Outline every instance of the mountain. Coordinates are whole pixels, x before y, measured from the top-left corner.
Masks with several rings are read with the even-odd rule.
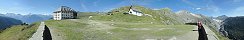
[[[224,15],[222,15],[217,17],[214,19],[224,20],[228,18],[228,16]]]
[[[244,33],[243,35],[244,31],[244,24],[243,26],[244,20],[244,16],[241,16],[237,17],[230,17],[225,19],[222,23],[221,27],[220,32],[223,32],[221,33],[231,39],[236,40],[244,40]]]
[[[194,14],[185,10],[181,10],[177,12],[176,11],[177,16],[180,16],[181,17],[180,21],[181,20],[185,23],[195,22],[199,21],[202,17],[200,15]]]
[[[214,20],[207,16],[201,15],[203,14],[198,14],[189,12],[186,10],[181,10],[177,12],[173,12],[170,8],[162,8],[158,10],[152,10],[152,9],[140,6],[136,6],[132,7],[134,8],[141,11],[143,14],[144,12],[144,16],[140,17],[135,17],[138,19],[132,18],[135,16],[128,15],[130,16],[126,15],[124,15],[122,14],[128,12],[129,7],[128,6],[122,7],[121,7],[113,10],[108,13],[113,14],[112,16],[107,19],[113,20],[112,19],[116,21],[116,20],[123,21],[131,22],[135,20],[140,21],[147,22],[158,23],[166,25],[175,25],[182,24],[180,25],[187,23],[196,23],[197,21],[201,21],[205,24],[211,28],[214,28],[214,30],[218,31],[218,27],[219,28],[217,23]],[[102,17],[104,16],[100,17],[101,18],[103,18],[103,19],[98,19],[100,20],[104,20],[104,18],[107,18],[107,17]],[[125,18],[123,19],[117,19],[119,18]],[[125,17],[120,17],[123,16]],[[127,18],[128,17],[130,18]]]
[[[110,16],[102,16],[97,19],[98,20],[112,20],[116,21],[131,22],[136,22],[149,23],[162,24],[166,25],[170,25],[185,24],[180,21],[179,20],[179,16],[176,15],[172,10],[168,8],[164,8],[157,10],[153,10],[149,8],[146,8],[142,6],[133,6],[133,8],[143,13],[144,16],[139,16],[141,17],[137,16],[130,15],[128,14],[129,15],[125,14],[122,13],[126,13],[128,12],[130,7],[128,6],[124,6],[126,7],[122,7],[114,9],[107,13],[109,14],[113,14]]]
[[[145,15],[143,16],[139,16],[141,17],[130,15],[126,15],[122,14],[128,12],[128,8],[130,7],[126,6],[125,7],[121,7],[113,10],[107,13],[110,14],[114,14],[110,16],[100,16],[97,18],[94,17],[94,19],[99,20],[107,20],[118,21],[131,22],[135,22],[150,23],[158,24],[167,25],[184,25],[186,23],[195,23],[199,21],[200,21],[207,26],[212,29],[212,31],[219,31],[220,25],[219,27],[219,23],[214,20],[210,17],[200,14],[194,13],[192,13],[186,10],[181,10],[177,12],[173,12],[170,8],[162,8],[158,10],[152,10],[152,9],[140,6],[136,6],[132,7],[140,11]],[[215,32],[217,33],[219,32]]]
[[[50,15],[42,15],[34,14],[30,14],[24,15],[11,13],[7,13],[7,14],[0,15],[1,16],[9,17],[12,18],[20,20],[25,23],[31,24],[32,23],[46,20],[50,19],[52,16]]]
[[[212,32],[213,31],[216,31],[216,24],[212,23],[215,21],[209,17],[199,14],[189,12],[185,10],[182,10],[178,12],[174,12],[169,8],[162,8],[158,10],[152,10],[152,9],[140,6],[133,6],[133,8],[142,13],[143,13],[143,16],[139,16],[128,14],[127,14],[129,10],[130,7],[128,6],[124,6],[126,7],[122,7],[114,9],[104,14],[102,14],[90,15],[93,12],[90,12],[89,15],[87,15],[88,13],[84,12],[83,13],[79,13],[78,16],[79,19],[70,19],[57,21],[53,20],[44,21],[46,22],[44,23],[53,28],[58,28],[56,29],[61,31],[55,33],[59,33],[61,35],[70,36],[66,39],[71,40],[75,38],[76,39],[95,40],[97,39],[108,40],[145,40],[150,39],[155,40],[159,39],[164,40],[175,40],[171,38],[186,40],[197,40],[198,33],[193,33],[189,34],[188,32],[192,32],[192,29],[195,28],[197,29],[197,27],[193,25],[185,25],[185,23],[195,23],[198,21],[202,21],[208,32],[207,32],[210,37],[218,40],[219,36],[215,36],[219,34],[218,33]],[[84,36],[78,36],[84,38],[77,38],[77,35],[86,35]],[[71,34],[78,34],[76,35],[69,35]],[[211,29],[214,29],[212,30],[211,32],[210,28]],[[133,37],[131,36],[132,34],[133,36]],[[190,35],[185,35],[188,34]],[[92,37],[94,38],[89,38]]]
[[[15,25],[21,24],[23,23],[19,20],[7,17],[4,17],[0,16],[0,30],[10,27],[10,26]]]
[[[221,27],[220,26],[220,22],[217,21],[211,17],[205,16],[201,14],[197,14],[189,12],[185,10],[181,10],[177,12],[176,11],[177,16],[181,16],[179,18],[181,19],[178,19],[184,23],[195,23],[199,21],[200,21],[207,26],[213,30],[211,31],[218,31],[215,33],[219,33],[218,32]]]

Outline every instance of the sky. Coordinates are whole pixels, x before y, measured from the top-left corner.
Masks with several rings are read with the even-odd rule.
[[[244,16],[244,0],[0,0],[0,13],[3,14],[9,13],[22,14],[51,14],[57,9],[61,6],[66,6],[70,7],[75,10],[81,12],[106,12],[111,10],[117,8],[125,6],[130,6],[131,4],[136,5],[138,5],[143,6],[148,8],[158,10],[156,9],[167,8],[171,8],[172,11],[175,12],[182,10],[186,10],[193,13],[198,14],[202,14],[208,16],[214,16],[214,17],[222,15],[233,16],[231,17],[238,16]]]

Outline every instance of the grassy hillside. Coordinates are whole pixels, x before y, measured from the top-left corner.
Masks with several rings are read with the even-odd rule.
[[[168,8],[163,8],[159,10],[154,10],[140,6],[136,6],[132,7],[134,8],[142,12],[142,13],[150,15],[151,16],[139,16],[141,17],[132,15],[128,15],[122,14],[128,12],[129,8],[129,6],[125,6],[125,7],[118,8],[113,10],[109,13],[107,14],[114,14],[112,15],[103,15],[93,16],[95,17],[92,19],[97,20],[114,21],[126,22],[130,22],[145,23],[154,23],[158,24],[171,25],[175,25],[184,24],[177,19],[178,18],[180,17],[178,16],[177,16]]]
[[[13,26],[4,30],[1,32],[0,33],[0,40],[28,40],[35,32],[39,25],[39,23],[33,23],[35,24],[27,25],[19,25]]]
[[[153,39],[170,39],[171,37],[184,34],[192,30],[190,29],[193,29],[193,26],[189,25],[164,25],[158,24],[142,23],[124,22],[114,22],[110,21],[96,20],[92,20],[76,19],[67,19],[69,20],[54,21],[52,20],[46,21],[46,23],[49,27],[54,29],[56,33],[62,37],[66,40],[99,40],[97,39],[104,40],[136,40]]]
[[[191,32],[194,27],[193,25],[184,25],[184,17],[181,17],[183,16],[192,17],[194,17],[190,19],[193,19],[206,21],[210,21],[204,16],[200,15],[199,14],[200,18],[193,16],[190,14],[189,13],[185,15],[185,14],[181,16],[177,14],[171,11],[171,9],[167,8],[163,8],[159,10],[154,10],[140,6],[135,6],[134,8],[144,13],[145,14],[149,14],[145,16],[139,16],[124,14],[122,13],[126,13],[129,9],[128,10],[129,6],[125,6],[125,7],[118,8],[110,11],[110,12],[103,14],[99,14],[96,12],[81,12],[78,14],[78,18],[80,19],[70,19],[62,20],[58,21],[52,20],[45,21],[46,25],[56,34],[52,36],[56,36],[62,38],[60,39],[71,40],[96,40],[100,39],[105,40],[136,40],[155,39],[170,39],[173,37],[179,37],[180,35],[184,35],[190,32]],[[112,15],[105,15],[107,14],[114,14]],[[93,16],[90,18],[88,17]]]
[[[192,29],[197,28],[193,25],[184,25],[184,17],[187,18],[194,17],[190,19],[201,19],[196,17],[189,14],[188,14],[180,16],[171,11],[169,8],[163,8],[159,10],[154,10],[140,6],[135,6],[134,8],[144,13],[145,14],[149,14],[145,16],[139,16],[124,14],[122,13],[126,13],[128,10],[129,6],[125,6],[125,7],[118,8],[113,10],[110,12],[103,14],[99,14],[96,12],[80,12],[78,15],[78,19],[74,19],[56,20],[49,20],[45,21],[45,23],[49,28],[52,35],[53,40],[57,40],[61,39],[68,40],[142,40],[153,39],[158,40],[162,39],[167,40],[174,40],[174,38],[181,39],[183,40],[187,38],[192,39],[192,40],[197,39],[197,32],[192,32]],[[38,27],[37,26],[41,23],[35,23],[33,24],[28,26],[24,25],[20,25],[9,28],[0,33],[0,40],[25,40],[31,37]],[[207,19],[201,15],[203,21],[208,21],[211,19]],[[112,15],[105,15],[107,14],[114,14]],[[209,22],[204,23],[207,24],[211,22]],[[192,38],[192,36],[196,36],[196,37]]]
[[[61,37],[61,39],[70,40],[136,40],[155,39],[170,39],[173,37],[188,33],[189,32],[193,29],[194,26],[190,25],[184,25],[173,18],[170,18],[171,15],[166,15],[169,13],[171,13],[170,9],[165,8],[160,10],[150,10],[147,8],[141,7],[141,9],[139,9],[140,7],[141,6],[137,6],[139,7],[138,9],[145,13],[146,14],[153,15],[151,16],[142,16],[140,17],[132,15],[124,15],[123,12],[124,14],[127,10],[125,9],[129,7],[122,7],[114,10],[113,9],[111,13],[115,15],[96,14],[98,13],[92,12],[82,12],[78,14],[79,18],[80,19],[69,19],[57,21],[55,20],[51,20],[45,21],[45,24],[57,35],[51,35]],[[119,12],[115,12],[116,10],[120,10]],[[89,16],[93,16],[90,18],[89,20]],[[157,13],[157,12],[161,12],[162,13]],[[152,13],[149,11],[153,11]]]

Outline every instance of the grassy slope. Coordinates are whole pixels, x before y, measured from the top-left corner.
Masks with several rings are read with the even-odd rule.
[[[64,35],[64,38],[67,40],[81,40],[79,39],[86,40],[90,39],[94,40],[97,39],[112,40],[116,40],[120,39],[125,40],[141,40],[149,38],[152,39],[169,39],[170,37],[180,35],[186,33],[192,29],[194,28],[190,25],[168,25],[152,24],[145,24],[137,23],[123,22],[119,22],[103,21],[98,21],[106,25],[113,24],[115,25],[110,25],[112,29],[105,29],[99,28],[99,25],[94,24],[96,26],[88,26],[93,24],[86,24],[88,23],[84,22],[88,20],[70,21],[72,20],[62,20],[60,21],[46,21],[46,24],[50,27],[56,28],[61,35]],[[103,26],[100,25],[102,28]],[[101,29],[103,30],[98,30]],[[67,25],[68,24],[70,25]],[[132,25],[133,24],[135,25]],[[144,37],[146,38],[143,38]]]
[[[183,24],[183,22],[178,21],[177,18],[180,18],[174,14],[169,8],[163,8],[159,10],[154,10],[140,6],[136,6],[132,7],[134,8],[142,12],[142,13],[152,15],[151,17],[149,16],[142,16],[140,17],[132,15],[126,15],[122,14],[128,12],[129,6],[125,6],[125,7],[118,8],[111,11],[112,13],[110,14],[115,14],[110,16],[108,15],[101,15],[103,16],[99,15],[94,17],[94,20],[101,20],[110,21],[108,20],[112,21],[111,20],[115,21],[130,22],[134,22],[141,23],[139,22],[144,23],[148,23],[152,22],[158,24],[172,25],[176,25]],[[115,12],[118,11],[120,12]]]
[[[0,34],[0,40],[28,40],[28,38],[30,38],[34,33],[38,27],[39,25],[39,23],[35,23],[33,24],[28,26],[26,25],[19,25],[13,26],[9,28],[7,28],[7,29],[2,31]]]
[[[154,39],[169,39],[170,37],[180,35],[188,32],[191,31],[192,28],[193,30],[193,26],[189,25],[182,25],[182,23],[176,20],[178,16],[172,15],[170,14],[174,14],[169,10],[171,9],[166,8],[158,10],[152,10],[147,8],[139,7],[135,7],[144,13],[147,14],[153,15],[153,17],[145,16],[140,17],[132,15],[127,15],[121,14],[125,12],[126,12],[128,7],[121,8],[117,9],[121,11],[119,12],[111,12],[115,15],[104,15],[96,14],[92,12],[83,12],[82,14],[78,14],[78,15],[80,19],[70,20],[65,20],[57,21],[51,20],[45,21],[45,23],[47,26],[55,29],[55,32],[60,33],[59,35],[63,36],[65,40],[86,40],[90,39],[93,40],[97,39],[112,40],[135,40]],[[25,40],[30,37],[34,33],[37,28],[36,26],[40,25],[37,23],[39,25],[34,25],[33,27],[27,28],[25,27],[27,26],[17,26],[9,28],[3,31],[0,35],[1,40],[16,40],[20,39]],[[88,19],[89,16],[94,16],[89,20],[93,20],[99,23],[104,24],[102,25],[95,25],[98,23],[94,23],[92,24],[88,22],[90,22]],[[105,30],[99,30],[106,26],[103,25],[112,26]],[[170,24],[175,24],[173,25],[168,25],[167,21],[168,22],[170,22]],[[171,15],[168,15],[169,14]],[[156,20],[153,20],[154,19]],[[112,24],[114,25],[111,25]],[[25,30],[22,30],[23,29]],[[25,37],[22,37],[23,36]]]
[[[101,39],[108,40],[136,40],[153,39],[168,39],[174,36],[180,35],[188,32],[192,30],[190,29],[193,29],[193,26],[189,25],[162,25],[163,23],[159,21],[171,20],[175,20],[167,17],[162,18],[164,19],[160,19],[158,18],[162,16],[160,15],[155,16],[156,21],[151,19],[155,17],[144,16],[140,17],[132,15],[128,15],[120,14],[124,12],[117,12],[117,15],[116,13],[113,15],[103,15],[91,13],[86,13],[78,14],[80,19],[76,19],[72,20],[68,19],[66,20],[56,21],[52,20],[46,21],[45,22],[46,25],[52,28],[55,28],[56,30],[55,32],[60,34],[65,38],[63,39],[70,40],[91,40]],[[88,20],[88,18],[91,14],[93,16],[90,20],[96,21],[97,22],[93,23],[92,22]],[[150,23],[153,22],[153,24]],[[103,25],[98,25],[101,24]],[[177,24],[176,22],[175,24]],[[80,16],[81,15],[83,16]]]
[[[63,35],[69,39],[70,40],[77,40],[81,38],[82,37],[78,37],[78,36],[82,36],[83,34],[80,29],[84,29],[82,28],[84,27],[88,24],[76,22],[65,20],[58,21],[50,20],[49,21],[45,21],[45,23],[48,27],[52,27],[56,29],[57,29],[58,33],[62,33],[60,34]]]

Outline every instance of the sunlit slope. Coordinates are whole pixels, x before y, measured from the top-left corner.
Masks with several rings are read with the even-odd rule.
[[[36,31],[36,30],[38,27],[40,23],[34,23],[30,25],[16,25],[6,29],[0,32],[0,40],[28,40]]]
[[[78,14],[79,16],[80,14],[79,19],[69,19],[57,21],[53,20],[45,21],[45,23],[50,29],[53,35],[52,35],[54,39],[57,38],[69,40],[101,40],[99,39],[106,40],[136,40],[155,39],[171,39],[187,33],[192,31],[192,29],[196,26],[190,25],[184,25],[181,23],[173,20],[176,20],[174,19],[169,17],[163,16],[161,16],[165,14],[156,15],[158,14],[154,13],[156,14],[150,13],[148,11],[148,14],[153,15],[153,17],[147,16],[142,16],[126,15],[122,14],[125,12],[117,12],[113,14],[115,15],[97,14],[93,12],[83,12],[79,14]],[[159,18],[162,17],[164,18]],[[192,38],[195,39],[197,38]],[[168,21],[168,25],[167,23]],[[93,17],[90,17],[91,16]],[[153,20],[154,19],[156,20]]]
[[[185,15],[180,15],[171,11],[169,8],[164,8],[157,10],[152,10],[152,9],[139,6],[135,6],[135,10],[136,9],[148,15],[140,16],[138,16],[126,14],[122,14],[125,13],[129,10],[129,6],[124,6],[126,7],[122,7],[109,11],[111,12],[100,14],[97,12],[82,12],[78,14],[78,18],[80,19],[74,19],[56,20],[51,20],[45,21],[45,24],[50,28],[52,36],[54,40],[58,40],[62,39],[69,40],[110,40],[140,40],[155,39],[174,40],[174,39],[197,40],[198,34],[197,32],[193,32],[192,30],[198,27],[194,26],[195,25],[186,25],[184,24],[186,21],[184,19],[189,17],[189,19],[197,19],[193,21],[195,21],[198,19],[205,21],[205,20],[206,17],[199,15],[201,17],[197,17],[193,16],[190,14],[189,13]],[[108,14],[114,14],[112,15],[106,15]],[[188,16],[186,17],[181,17],[183,16]],[[208,19],[206,19],[206,20],[210,20]]]
[[[48,25],[52,31],[56,33],[56,35],[51,35],[53,36],[57,36],[57,38],[62,37],[59,39],[75,40],[79,39],[83,40],[87,40],[89,39],[93,40],[97,39],[110,40],[136,40],[153,39],[169,39],[175,36],[181,35],[190,32],[193,28],[195,26],[189,25],[164,25],[158,24],[142,23],[124,22],[114,22],[110,21],[92,20],[86,20],[73,19],[69,20],[53,21],[52,20],[48,21],[46,21],[46,25]]]
[[[176,16],[176,14],[172,12],[169,8],[163,8],[159,10],[154,10],[140,6],[136,6],[132,7],[134,8],[139,11],[140,11],[145,14],[144,16],[140,16],[128,15],[122,14],[128,12],[129,8],[129,6],[124,6],[126,7],[121,7],[113,10],[109,13],[106,14],[114,14],[112,15],[104,15],[94,16],[94,19],[97,20],[102,20],[111,21],[115,21],[130,22],[134,22],[141,23],[139,22],[144,23],[153,23],[160,24],[171,25],[178,24],[182,24],[184,23],[180,22],[181,21],[177,19],[179,19],[179,16]]]

